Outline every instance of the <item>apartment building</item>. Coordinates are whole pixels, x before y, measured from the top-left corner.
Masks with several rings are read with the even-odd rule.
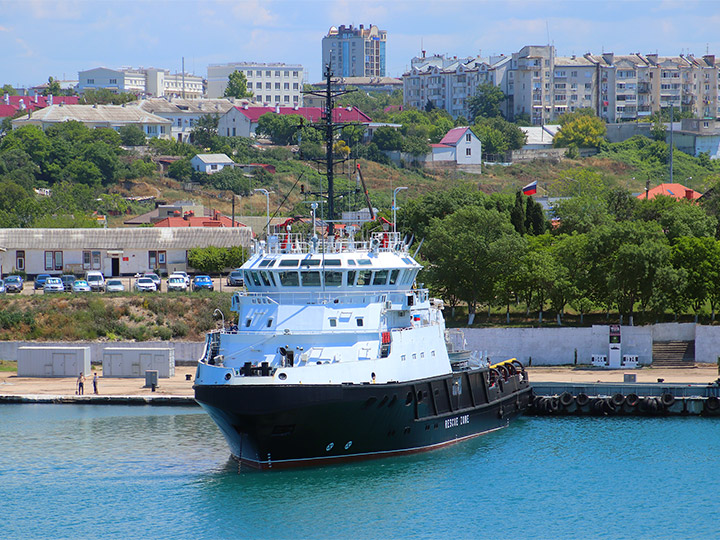
[[[302,92],[305,79],[304,66],[296,64],[244,62],[208,65],[207,73],[207,97],[212,99],[223,97],[231,73],[238,71],[244,74],[247,80],[247,89],[253,93],[252,101],[268,105],[276,105],[287,106],[302,105]]]
[[[85,90],[104,88],[116,92],[124,92],[151,97],[177,97],[192,98],[201,97],[204,91],[202,78],[188,73],[172,73],[168,70],[153,68],[141,68],[137,69],[129,68],[113,69],[101,67],[78,72],[78,91],[82,94]]]
[[[386,50],[387,32],[372,24],[366,29],[363,24],[356,28],[351,25],[347,27],[342,25],[338,27],[331,27],[326,35],[322,40],[322,73],[324,73],[325,66],[329,64],[334,75],[341,77],[386,77]]]
[[[446,109],[453,116],[468,115],[466,101],[474,95],[479,84],[490,82],[500,87],[507,97],[503,110],[506,118],[511,119],[527,114],[535,126],[555,122],[561,114],[583,108],[592,108],[605,122],[618,122],[634,120],[671,106],[703,118],[720,118],[720,64],[712,54],[700,58],[690,55],[663,57],[653,54],[616,55],[609,53],[565,57],[557,56],[554,46],[526,46],[509,56],[486,59],[434,56],[411,59],[411,70],[403,75],[405,106],[423,108],[430,101],[436,106]]]
[[[434,55],[426,57],[424,53],[422,57],[416,57],[411,60],[411,70],[403,75],[404,105],[420,109],[425,108],[430,101],[435,107],[445,109],[454,117],[463,116],[469,119],[468,99],[475,95],[478,86],[485,83],[491,83],[505,89],[509,88],[508,69],[511,58],[503,56],[486,58],[476,57],[446,57],[442,55]]]

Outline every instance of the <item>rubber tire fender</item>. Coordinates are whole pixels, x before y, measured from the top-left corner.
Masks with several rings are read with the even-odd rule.
[[[503,380],[507,381],[508,380],[509,374],[508,369],[503,365],[498,365],[497,368]]]
[[[630,407],[635,407],[639,404],[640,400],[639,396],[638,395],[634,393],[629,393],[625,399],[626,404]]]
[[[570,392],[566,391],[559,396],[560,405],[565,408],[569,406],[573,403],[574,399],[573,395]]]
[[[709,411],[717,411],[720,406],[720,400],[718,397],[714,396],[709,396],[705,401],[705,405],[704,403],[705,408]]]
[[[661,395],[661,402],[664,407],[668,407],[672,406],[675,402],[675,398],[673,394],[668,392],[666,392]]]
[[[513,360],[511,363],[513,364],[517,372],[524,372],[524,367],[522,363],[518,360]]]
[[[583,407],[587,405],[590,401],[590,399],[588,395],[584,393],[579,393],[576,397],[576,403],[578,407]]]
[[[618,392],[614,394],[613,395],[611,399],[613,404],[617,407],[622,407],[626,400],[626,398],[622,393]]]

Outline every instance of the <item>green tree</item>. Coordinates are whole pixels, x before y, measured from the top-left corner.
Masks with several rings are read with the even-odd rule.
[[[226,97],[232,97],[240,99],[253,97],[253,92],[248,90],[247,85],[247,79],[245,75],[242,71],[236,70],[228,76],[228,84],[223,95]]]
[[[720,245],[715,238],[679,237],[671,248],[671,260],[673,267],[677,270],[683,270],[686,276],[684,288],[677,290],[682,293],[688,303],[693,309],[695,313],[695,322],[697,323],[698,313],[710,296],[716,280],[720,279]]]
[[[397,151],[401,150],[403,142],[403,136],[395,129],[388,126],[380,126],[375,132],[373,136],[373,142],[377,145],[378,149],[385,151]]]
[[[196,121],[190,136],[193,144],[202,148],[212,148],[216,142],[219,117],[217,114],[209,114],[201,117]]]
[[[424,156],[430,153],[431,148],[426,139],[414,136],[408,136],[402,142],[402,151],[410,154],[415,157]]]
[[[119,134],[123,145],[130,146],[141,146],[146,144],[146,137],[144,131],[138,125],[130,124],[131,125],[122,126],[119,130]]]
[[[192,176],[193,172],[190,157],[185,157],[170,164],[168,168],[168,176],[182,182],[188,182]]]
[[[516,191],[515,203],[510,213],[510,220],[518,234],[523,235],[526,233],[526,224],[525,226],[526,219],[525,206],[523,203],[523,195],[521,191]]]
[[[259,118],[256,133],[262,136],[267,136],[275,145],[285,145],[296,144],[303,122],[303,118],[298,115],[282,115],[274,113],[266,113]]]
[[[3,94],[7,94],[12,96],[17,95],[17,92],[12,85],[8,84],[4,84],[2,87],[2,90],[1,90]]]
[[[604,140],[606,132],[606,127],[604,122],[600,118],[586,114],[578,114],[573,117],[568,117],[561,120],[561,128],[555,136],[553,140],[553,146],[558,147],[565,147],[574,146],[578,148],[598,148]]]
[[[512,150],[522,148],[526,141],[526,135],[517,125],[506,121],[498,116],[491,118],[480,118],[478,123],[470,128],[481,141],[483,154],[488,153],[493,154],[502,153]]]
[[[59,82],[51,76],[48,79],[48,86],[44,89],[43,94],[44,96],[52,95],[56,96],[60,95],[62,91]]]
[[[189,251],[188,256],[188,265],[202,273],[211,274],[217,274],[229,268],[234,268],[242,265],[247,258],[247,254],[242,247],[224,248],[211,246],[203,248],[194,248]]]
[[[108,89],[104,88],[100,88],[96,89],[85,89],[80,99],[80,104],[109,104],[120,105],[138,100],[136,95],[129,93],[115,93]]]
[[[496,118],[502,115],[500,105],[507,98],[500,88],[491,83],[483,83],[477,87],[475,95],[468,100],[468,104],[471,117],[476,121],[480,118]]]

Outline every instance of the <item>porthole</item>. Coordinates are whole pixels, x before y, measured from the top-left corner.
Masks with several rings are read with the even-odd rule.
[[[287,379],[287,374],[285,373],[280,373],[278,376],[279,379],[284,381],[285,380]]]
[[[352,441],[348,441],[345,446],[345,450],[348,450],[352,445],[353,444]]]
[[[225,374],[225,380],[230,380],[232,376],[233,375],[229,372]]]
[[[326,447],[326,451],[329,452],[334,447],[334,443],[330,442]]]
[[[410,405],[411,404],[413,400],[413,396],[412,392],[409,391],[407,394],[405,403],[406,405]]]

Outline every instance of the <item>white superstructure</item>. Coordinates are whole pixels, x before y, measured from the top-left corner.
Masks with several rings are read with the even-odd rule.
[[[427,290],[414,288],[415,279],[421,267],[409,254],[398,233],[375,233],[369,242],[357,242],[349,238],[323,240],[316,237],[308,241],[298,235],[284,234],[256,243],[254,253],[242,267],[247,291],[233,294],[231,309],[238,314],[238,325],[209,335],[205,360],[199,364],[196,384],[232,385],[237,384],[376,384],[417,380],[452,373],[445,343],[441,301],[430,299]]]

